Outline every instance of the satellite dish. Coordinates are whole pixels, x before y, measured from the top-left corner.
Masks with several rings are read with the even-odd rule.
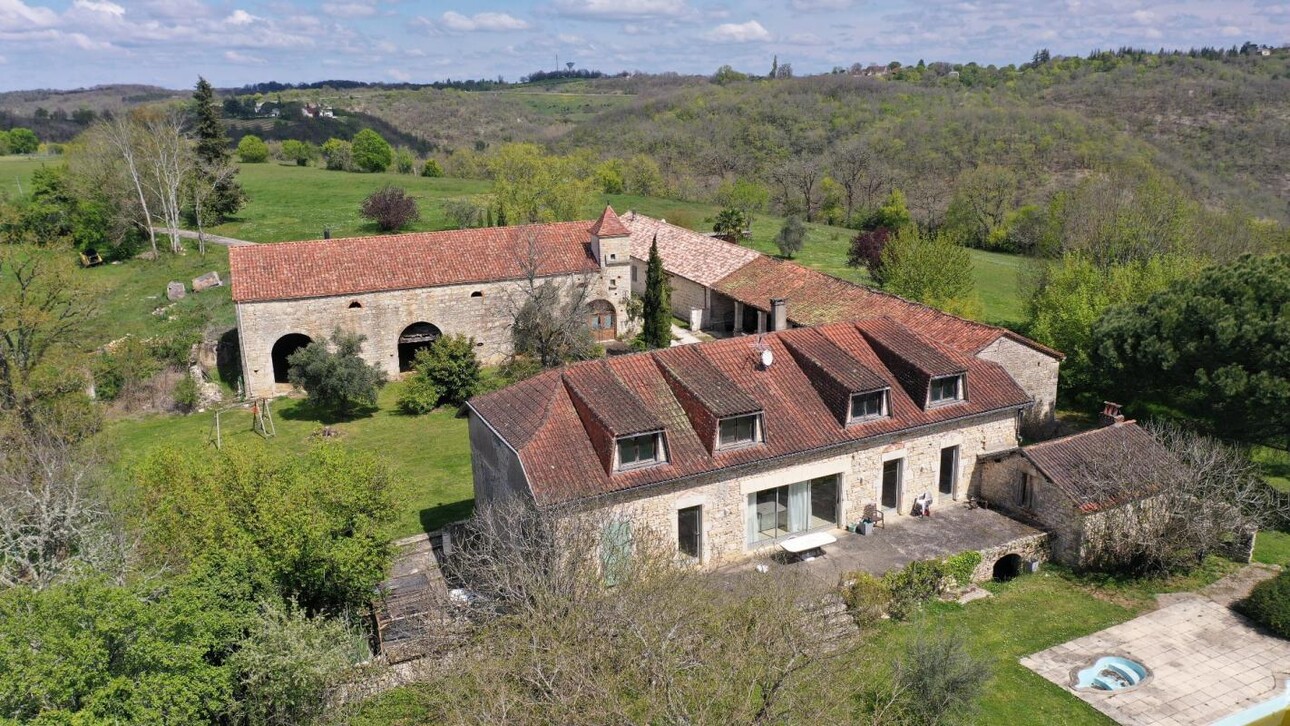
[[[768,368],[772,365],[774,358],[773,352],[769,347],[762,350],[760,358],[763,368]]]

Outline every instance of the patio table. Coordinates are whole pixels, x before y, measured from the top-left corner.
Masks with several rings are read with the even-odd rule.
[[[781,549],[802,559],[807,559],[814,556],[817,550],[822,556],[824,546],[836,543],[836,538],[827,532],[818,532],[785,539],[780,543]]]

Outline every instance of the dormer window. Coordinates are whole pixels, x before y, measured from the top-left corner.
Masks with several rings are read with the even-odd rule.
[[[850,422],[880,418],[888,415],[887,390],[856,394],[851,397],[850,416]]]
[[[644,434],[620,437],[616,440],[617,446],[617,470],[622,471],[647,466],[665,461],[666,457],[663,448],[661,431]]]
[[[962,374],[931,379],[929,398],[931,404],[940,404],[963,400],[964,396],[963,376]]]
[[[760,442],[761,440],[760,414],[751,414],[724,418],[720,420],[719,427],[718,449],[735,448]]]

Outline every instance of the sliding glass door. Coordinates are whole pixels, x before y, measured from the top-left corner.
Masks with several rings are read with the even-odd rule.
[[[749,544],[753,544],[770,541],[811,530],[837,527],[839,485],[840,475],[832,475],[764,490],[748,495]]]

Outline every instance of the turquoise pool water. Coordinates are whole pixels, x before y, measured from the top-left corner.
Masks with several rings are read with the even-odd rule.
[[[1105,656],[1100,658],[1090,666],[1077,672],[1076,688],[1088,688],[1104,691],[1116,691],[1136,686],[1147,677],[1147,669],[1135,661],[1118,656]]]
[[[1270,700],[1220,720],[1213,726],[1285,726],[1290,725],[1290,686],[1288,686],[1285,693]]]

